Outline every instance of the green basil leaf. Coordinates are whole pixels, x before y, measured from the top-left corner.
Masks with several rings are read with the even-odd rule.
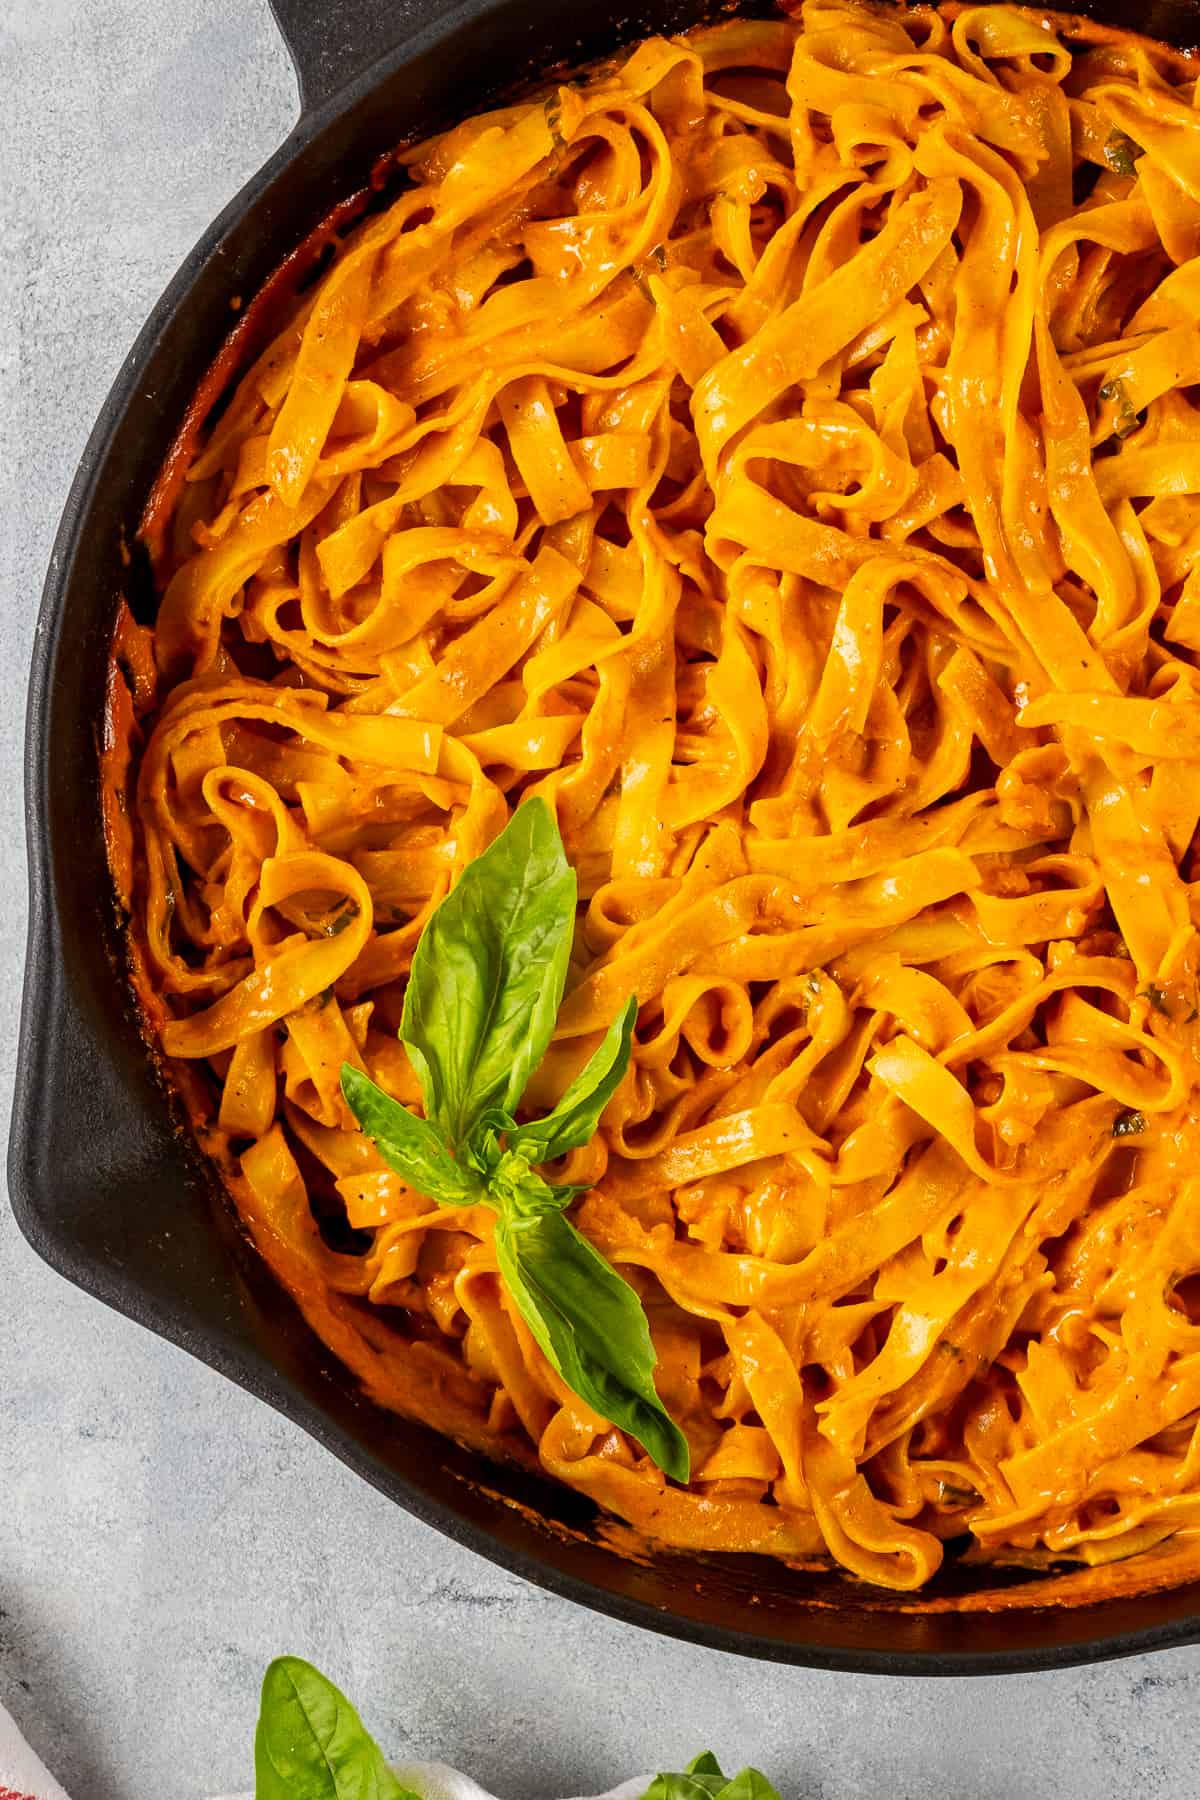
[[[308,1662],[287,1655],[271,1662],[264,1677],[255,1742],[255,1800],[419,1800],[390,1773],[376,1744],[353,1707],[340,1690]]]
[[[535,1210],[523,1213],[513,1208],[499,1214],[494,1238],[500,1272],[536,1341],[571,1389],[604,1418],[632,1434],[665,1473],[683,1483],[689,1479],[689,1452],[686,1438],[665,1410],[652,1382],[656,1358],[642,1304],[632,1288],[559,1211]]]
[[[488,1201],[488,1192],[474,1172],[454,1160],[434,1127],[382,1091],[371,1079],[347,1062],[341,1070],[341,1089],[363,1133],[373,1140],[383,1160],[420,1193],[439,1205],[469,1206]]]
[[[498,1211],[512,1210],[517,1213],[533,1213],[568,1206],[580,1193],[588,1191],[586,1187],[550,1184],[530,1166],[528,1158],[518,1152],[504,1150],[489,1171],[486,1180],[490,1198]]]
[[[685,1772],[692,1775],[709,1775],[718,1777],[723,1784],[726,1779],[714,1754],[710,1751],[705,1751],[700,1753],[688,1764]]]
[[[685,1771],[677,1773],[659,1773],[643,1795],[641,1800],[781,1800],[777,1791],[757,1769],[746,1768],[731,1779],[726,1778],[712,1752],[703,1752],[690,1763]]]
[[[711,1800],[724,1784],[724,1777],[715,1778],[708,1775],[695,1775],[688,1771],[680,1772],[663,1772],[656,1776],[640,1800]]]
[[[563,1095],[554,1110],[544,1118],[508,1131],[506,1140],[509,1150],[526,1155],[531,1163],[539,1163],[556,1159],[574,1148],[588,1144],[595,1132],[602,1112],[616,1090],[628,1067],[638,1003],[632,995],[622,1013],[614,1020],[602,1042]]]
[[[720,1791],[719,1800],[780,1800],[780,1796],[764,1775],[755,1768],[747,1767],[734,1776]]]
[[[1133,178],[1137,175],[1136,163],[1145,154],[1144,148],[1123,131],[1114,129],[1105,141],[1102,153],[1108,167],[1122,176]]]
[[[658,1774],[641,1800],[712,1800],[727,1785],[727,1780],[711,1752],[703,1752],[683,1772],[666,1772]]]
[[[427,923],[414,954],[400,1032],[421,1083],[427,1117],[457,1149],[485,1109],[498,1107],[511,1114],[548,1044],[564,988],[575,920],[576,878],[566,860],[554,817],[544,801],[537,797],[521,806],[488,850],[472,861]]]
[[[552,1184],[545,1184],[547,1196],[552,1203],[561,1209],[568,1207],[578,1198],[591,1191],[590,1184]]]

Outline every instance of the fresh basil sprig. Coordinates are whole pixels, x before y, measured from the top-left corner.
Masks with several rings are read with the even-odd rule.
[[[640,1800],[780,1800],[779,1794],[760,1771],[749,1766],[731,1778],[726,1778],[712,1752],[704,1752],[693,1760],[684,1771],[675,1773],[659,1773]]]
[[[388,1768],[377,1745],[346,1696],[311,1664],[296,1656],[282,1656],[270,1663],[263,1681],[255,1745],[255,1800],[422,1800],[418,1793],[400,1783]],[[781,1800],[777,1791],[759,1771],[750,1767],[727,1779],[712,1752],[702,1752],[682,1772],[657,1774],[640,1800]]]
[[[404,1787],[388,1769],[377,1745],[365,1728],[355,1708],[332,1682],[301,1657],[283,1656],[270,1663],[263,1682],[255,1744],[255,1800],[420,1800],[412,1790]]]
[[[420,1082],[426,1118],[418,1118],[348,1063],[342,1067],[342,1090],[355,1117],[387,1163],[420,1192],[440,1206],[487,1205],[496,1211],[495,1243],[501,1276],[539,1346],[570,1388],[600,1415],[631,1434],[666,1473],[681,1482],[689,1479],[688,1441],[663,1407],[654,1385],[655,1354],[643,1308],[634,1290],[573,1226],[562,1211],[581,1190],[548,1183],[536,1168],[588,1143],[629,1064],[637,1004],[633,996],[550,1115],[521,1125],[514,1118],[527,1082],[548,1047],[563,994],[575,923],[577,887],[551,811],[536,797],[520,807],[490,848],[472,862],[426,924],[414,955],[399,1032]]]

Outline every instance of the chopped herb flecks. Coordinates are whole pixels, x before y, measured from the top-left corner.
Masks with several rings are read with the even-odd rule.
[[[1136,162],[1145,154],[1144,149],[1123,131],[1114,129],[1106,140],[1103,150],[1104,161],[1113,172],[1132,179],[1136,176]]]
[[[1130,400],[1124,381],[1118,377],[1102,384],[1098,391],[1099,400],[1115,404],[1113,434],[1122,441],[1138,429],[1142,422],[1137,411]]]
[[[562,109],[560,96],[556,93],[545,100],[544,107],[546,121],[554,148],[560,152],[567,148],[567,139],[562,130]]]

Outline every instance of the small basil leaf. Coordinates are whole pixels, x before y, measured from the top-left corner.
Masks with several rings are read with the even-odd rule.
[[[781,1800],[777,1791],[757,1769],[747,1768],[728,1780],[711,1752],[704,1752],[693,1760],[684,1772],[658,1774],[641,1800]]]
[[[631,996],[622,1012],[613,1022],[603,1040],[552,1111],[544,1118],[518,1127],[507,1135],[508,1149],[524,1153],[532,1163],[554,1160],[570,1150],[587,1144],[595,1134],[602,1112],[623,1078],[630,1060],[632,1037],[638,1009],[637,997]]]
[[[376,1744],[353,1707],[340,1690],[309,1663],[289,1655],[272,1661],[264,1677],[255,1742],[255,1800],[418,1800],[390,1773]]]
[[[1132,178],[1137,174],[1136,163],[1144,154],[1144,148],[1123,131],[1114,129],[1105,141],[1102,153],[1107,166],[1120,175]]]
[[[498,1211],[511,1210],[518,1213],[534,1213],[549,1209],[565,1207],[582,1192],[589,1191],[585,1187],[548,1184],[530,1165],[528,1158],[521,1153],[505,1150],[489,1170],[486,1179],[489,1192]]]
[[[488,850],[468,864],[457,883],[428,921],[414,955],[402,1016],[401,1035],[421,1083],[427,1117],[457,1149],[485,1109],[498,1107],[511,1114],[549,1042],[565,984],[575,918],[576,878],[566,860],[556,824],[545,802],[537,797],[521,806]]]
[[[591,1191],[590,1184],[554,1184],[546,1183],[546,1192],[554,1204],[560,1208],[567,1208],[578,1198]]]
[[[734,1776],[720,1791],[720,1800],[781,1800],[777,1791],[760,1771],[751,1767],[747,1767]]]
[[[417,1191],[439,1205],[470,1206],[484,1202],[489,1198],[482,1183],[471,1170],[454,1161],[435,1128],[385,1093],[371,1079],[347,1062],[341,1070],[341,1090],[363,1133],[373,1140],[383,1159]]]
[[[726,1778],[718,1769],[716,1773],[706,1770],[697,1772],[690,1768],[682,1772],[665,1772],[657,1775],[641,1800],[714,1800],[714,1796],[726,1785]]]
[[[631,1287],[559,1211],[505,1209],[498,1218],[494,1238],[501,1275],[538,1344],[572,1390],[606,1420],[631,1433],[663,1471],[682,1483],[689,1479],[689,1452],[686,1438],[664,1408],[654,1386],[655,1353],[641,1302]]]

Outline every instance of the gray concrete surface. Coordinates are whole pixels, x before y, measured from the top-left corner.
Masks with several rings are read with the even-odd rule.
[[[450,1759],[510,1800],[592,1791],[640,1768],[675,1764],[708,1743],[730,1762],[755,1758],[795,1800],[1125,1800],[1180,1800],[1195,1793],[1200,1754],[1200,1651],[1005,1682],[894,1683],[769,1668],[660,1640],[577,1611],[508,1577],[400,1514],[292,1428],[194,1363],[78,1294],[37,1263],[0,1207],[0,1696],[77,1800],[192,1800],[247,1784],[258,1679],[269,1656],[285,1648],[311,1656],[345,1684],[395,1753]],[[94,413],[143,315],[201,228],[286,132],[295,105],[292,79],[263,0],[4,0],[0,7],[0,955],[0,1112],[7,1118],[25,929],[18,765],[26,665],[39,589],[59,508]]]

